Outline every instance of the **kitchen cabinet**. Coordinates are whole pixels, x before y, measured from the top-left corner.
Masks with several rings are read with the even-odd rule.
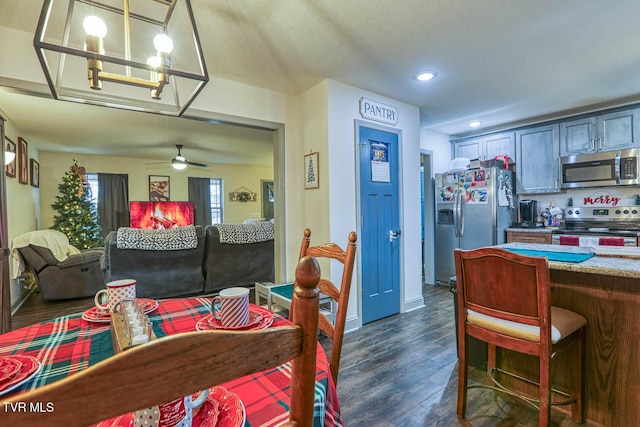
[[[471,160],[480,159],[482,151],[482,138],[475,138],[468,140],[456,141],[453,145],[453,158],[463,157],[467,158]]]
[[[465,157],[471,159],[487,160],[492,159],[499,155],[508,155],[511,159],[515,159],[515,132],[501,132],[496,134],[487,135],[480,137],[456,141],[453,144],[453,151],[454,157]]]
[[[560,155],[564,156],[595,153],[601,151],[609,151],[622,149],[637,148],[640,144],[640,109],[636,108],[572,120],[560,123]]]
[[[541,244],[552,244],[552,233],[534,232],[519,232],[507,231],[507,243],[516,242],[526,243]]]
[[[551,193],[560,191],[559,176],[559,124],[553,124],[528,128],[516,131],[515,135],[516,145],[516,193],[521,194]]]

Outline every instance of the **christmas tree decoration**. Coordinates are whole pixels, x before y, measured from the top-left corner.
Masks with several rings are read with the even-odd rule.
[[[86,168],[77,165],[77,160],[73,159],[73,164],[63,177],[58,187],[60,194],[56,196],[56,200],[51,206],[57,213],[54,217],[53,228],[63,233],[68,237],[70,244],[80,249],[85,249],[103,246],[100,227],[96,207],[92,202],[91,188],[86,178]]]

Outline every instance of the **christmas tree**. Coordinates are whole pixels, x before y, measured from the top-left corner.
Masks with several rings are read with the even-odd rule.
[[[51,207],[58,213],[54,217],[54,222],[52,228],[60,231],[68,237],[70,244],[80,249],[84,249],[103,246],[103,242],[100,235],[101,231],[96,208],[91,201],[91,189],[85,177],[86,171],[84,167],[80,167],[74,158],[73,164],[63,177],[62,183],[57,186],[60,194],[56,196],[56,200]]]

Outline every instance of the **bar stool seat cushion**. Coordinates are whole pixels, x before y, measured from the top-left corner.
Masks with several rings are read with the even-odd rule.
[[[472,310],[467,310],[467,319],[468,323],[499,333],[529,341],[536,342],[540,342],[540,331],[538,327],[502,319],[495,317],[479,313]],[[551,306],[551,340],[554,344],[574,332],[586,325],[586,319],[578,313],[558,307]]]

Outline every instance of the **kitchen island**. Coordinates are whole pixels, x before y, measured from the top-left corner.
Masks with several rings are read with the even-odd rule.
[[[621,248],[619,258],[615,249],[578,247],[539,244],[510,243],[498,246],[506,249],[517,248],[539,251],[582,253],[601,250],[607,256],[596,256],[579,263],[549,261],[552,304],[579,313],[587,319],[585,374],[584,378],[586,391],[585,412],[588,423],[603,426],[640,426],[640,259]],[[504,351],[501,355],[499,364],[508,370],[530,375],[537,375],[537,362],[527,357]],[[565,390],[568,383],[568,369],[573,351],[557,355],[554,377],[554,384]],[[568,411],[568,407],[558,406],[559,410]]]

